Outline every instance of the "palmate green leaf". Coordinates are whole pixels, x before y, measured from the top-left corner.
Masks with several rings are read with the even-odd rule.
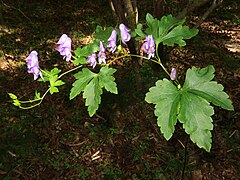
[[[192,69],[188,69],[186,76],[185,82],[183,88],[184,89],[205,99],[209,102],[212,102],[214,105],[222,107],[224,109],[230,110],[234,110],[234,108],[230,99],[229,98],[228,94],[223,91],[224,87],[220,84],[219,84],[215,81],[210,81],[213,79],[215,70],[213,66],[212,65],[208,66],[208,67],[200,69],[200,68],[193,67]]]
[[[146,95],[145,100],[149,103],[155,104],[155,114],[158,118],[157,117],[157,121],[161,131],[166,139],[170,139],[174,131],[174,127],[178,119],[182,123],[186,133],[190,135],[190,139],[200,147],[204,149],[209,152],[211,148],[212,138],[211,131],[213,128],[212,119],[211,117],[214,113],[213,107],[210,104],[210,102],[225,109],[229,110],[233,110],[232,103],[228,96],[223,90],[223,86],[212,80],[214,76],[214,71],[215,71],[213,66],[209,66],[201,69],[193,67],[192,69],[188,69],[185,82],[183,88],[179,89],[173,85],[171,81],[165,79],[157,81],[156,86],[152,87]]]
[[[116,71],[116,69],[106,67],[102,67],[100,70],[99,77],[98,75],[99,79],[99,84],[102,89],[103,87],[108,91],[115,94],[118,94],[117,86],[115,82],[115,78],[112,76]]]
[[[87,68],[83,68],[82,71],[79,72],[74,75],[74,76],[77,80],[72,84],[73,86],[70,93],[70,100],[74,98],[82,92],[85,88],[89,82],[96,74],[92,72],[88,69]]]
[[[156,44],[163,42],[164,45],[172,46],[175,44],[182,46],[186,46],[186,41],[185,43],[184,39],[189,39],[196,35],[197,35],[198,31],[197,29],[192,29],[190,30],[187,26],[183,26],[183,25],[186,20],[185,18],[181,20],[175,19],[172,15],[164,16],[159,20],[153,17],[149,14],[146,14],[146,19],[148,27],[147,26],[146,33],[148,34],[152,34],[154,38]]]
[[[51,94],[59,92],[59,89],[55,86],[60,86],[66,83],[61,80],[58,80],[58,75],[53,75],[55,76],[51,76],[49,77],[50,87],[50,92]]]
[[[74,98],[82,92],[83,92],[83,98],[86,99],[85,105],[88,106],[88,112],[90,116],[94,115],[98,109],[99,105],[101,102],[101,95],[103,92],[103,88],[112,93],[116,94],[118,93],[115,81],[115,79],[112,75],[116,72],[116,69],[106,67],[102,67],[99,73],[94,73],[89,70],[89,69],[85,68],[81,69],[83,70],[74,75],[77,80],[73,83],[73,86],[70,93],[70,99]]]
[[[44,80],[41,79],[43,78],[39,78],[38,81],[45,81],[46,82],[47,80],[48,82],[50,77],[58,75],[61,71],[61,70],[55,67],[56,68],[54,68],[50,71],[46,70],[42,71],[42,72],[44,79]]]
[[[155,104],[155,110],[154,112],[157,117],[157,123],[159,127],[160,125],[160,129],[166,139],[169,140],[172,136],[175,129],[175,127],[177,120],[178,106],[180,98],[180,94],[178,89],[172,83],[172,82],[166,79],[164,79],[156,82],[156,86],[150,88],[148,93],[146,95],[145,100],[146,102]]]

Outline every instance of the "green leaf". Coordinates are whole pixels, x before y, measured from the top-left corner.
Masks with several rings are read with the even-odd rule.
[[[55,67],[56,68],[54,68],[50,71],[46,70],[42,71],[42,72],[44,79],[45,80],[42,80],[40,77],[38,81],[46,81],[45,82],[50,80],[48,79],[52,76],[57,76],[55,75],[59,76],[58,75],[61,71],[61,70]]]
[[[83,68],[82,71],[79,72],[74,75],[74,76],[77,80],[73,83],[73,86],[70,93],[70,100],[74,98],[82,92],[85,88],[89,82],[96,74],[92,72],[88,69],[87,68]]]
[[[194,29],[190,30],[188,26],[177,25],[179,26],[176,27],[166,35],[161,38],[161,43],[162,41],[164,45],[173,46],[174,44],[178,44],[180,46],[185,46],[186,44],[186,42],[182,39],[189,39],[197,35],[198,33],[198,29]]]
[[[157,45],[158,44],[162,42],[163,42],[164,45],[172,46],[175,44],[177,44],[181,46],[185,46],[186,44],[187,43],[183,40],[185,39],[189,39],[196,35],[197,35],[198,31],[199,30],[195,29],[190,30],[187,26],[183,26],[183,25],[186,20],[185,18],[181,20],[175,19],[177,18],[172,17],[172,15],[164,16],[160,19],[162,20],[156,20],[158,19],[154,18],[149,14],[147,14],[146,19],[148,27],[147,26],[146,33],[148,34],[152,34]]]
[[[54,86],[51,86],[50,89],[50,94],[56,93],[59,92],[58,88]]]
[[[35,93],[34,100],[36,99],[40,99],[40,91],[39,93],[36,89]]]
[[[100,87],[98,82],[98,78],[93,78],[90,82],[85,88],[84,90],[83,97],[84,98],[86,99],[85,105],[89,107],[88,108],[89,116],[92,117],[98,109],[99,105],[101,102],[101,97],[102,91],[101,87]]]
[[[101,88],[103,87],[108,91],[115,94],[118,94],[117,86],[115,82],[114,83],[115,79],[112,75],[116,72],[116,69],[106,67],[102,67],[100,70],[99,77],[98,75],[99,79],[99,84]]]
[[[151,26],[151,25],[155,19],[150,13],[147,13],[146,16],[146,23],[149,25],[147,26]]]
[[[53,85],[56,86],[60,86],[66,83],[61,80],[56,80],[58,81],[55,81]]]
[[[159,24],[159,35],[163,37],[164,36],[174,27],[179,25],[183,25],[186,20],[185,18],[184,18],[180,20],[177,19],[171,15],[167,15],[169,16],[163,16],[160,21]]]
[[[61,71],[61,70],[55,67],[56,68],[54,68],[50,71],[50,75],[53,75],[51,76],[59,74]]]
[[[116,73],[116,69],[106,67],[102,67],[99,73],[97,74],[92,72],[88,69],[83,67],[82,71],[81,71],[74,75],[77,80],[73,83],[73,86],[70,93],[70,99],[74,98],[82,92],[83,92],[83,98],[86,99],[85,105],[88,106],[88,112],[90,116],[93,116],[98,109],[99,105],[101,102],[101,95],[103,92],[102,88],[104,88],[108,91],[112,93],[117,94],[118,93],[116,85],[115,81],[114,83],[115,78],[112,76],[115,71]]]
[[[55,76],[50,76],[49,78],[50,86],[54,86],[54,84],[58,78],[58,75],[53,75]]]
[[[139,36],[138,39],[139,41],[139,39],[143,39],[147,36],[143,33],[142,28],[142,24],[138,24],[136,29],[135,30],[136,34]]]
[[[94,35],[94,38],[98,40],[103,42],[104,46],[106,46],[109,38],[112,32],[113,28],[112,27],[108,27],[104,29],[102,28],[104,27],[98,26],[96,27],[96,31]]]
[[[165,79],[157,81],[156,86],[150,88],[148,93],[146,95],[145,100],[149,103],[155,104],[155,108],[154,112],[157,117],[158,126],[160,126],[160,129],[166,139],[169,140],[174,132],[174,127],[178,119],[182,123],[186,133],[190,135],[190,139],[200,147],[204,149],[209,152],[211,148],[212,140],[211,130],[213,129],[212,119],[211,117],[214,113],[213,107],[210,106],[210,102],[223,108],[229,110],[233,110],[232,103],[228,96],[223,90],[223,86],[214,81],[210,81],[214,78],[214,71],[215,71],[213,66],[209,66],[203,69],[193,67],[192,69],[188,69],[185,82],[183,87],[179,89],[173,85],[171,81]]]
[[[149,91],[146,95],[145,100],[146,102],[155,104],[155,110],[154,112],[157,117],[157,123],[159,127],[160,125],[160,129],[166,139],[169,140],[172,136],[175,129],[175,127],[177,120],[178,106],[180,98],[179,90],[172,83],[172,82],[166,79],[164,79],[156,82],[156,86],[149,89]]]
[[[15,106],[19,107],[21,104],[18,99],[14,99],[13,101],[13,105],[15,105]]]
[[[82,48],[77,48],[74,52],[75,55],[74,58],[75,59],[74,62],[75,65],[83,64],[87,64],[86,59],[89,56],[93,53],[98,51],[99,49],[99,42],[97,42],[95,41],[94,43],[90,44],[87,45]]]
[[[73,60],[74,65],[85,64],[87,64],[86,57],[82,56],[83,57],[76,57],[74,61]]]
[[[210,130],[212,130],[213,126],[211,117],[214,113],[213,107],[211,107],[209,103],[203,98],[191,93],[184,91],[182,94],[180,104],[180,110],[178,118],[181,123],[183,123],[183,128],[185,129],[186,133],[190,135],[190,139],[195,143],[199,146],[197,147],[203,148],[207,151],[209,152],[211,148],[211,144],[212,142],[211,138],[212,136]]]
[[[234,110],[234,108],[230,99],[229,98],[228,94],[223,91],[224,87],[220,84],[219,84],[215,81],[210,81],[213,79],[215,70],[213,66],[211,65],[207,67],[202,69],[194,67],[192,69],[188,69],[186,76],[185,82],[183,88],[184,89],[205,99],[209,102],[212,102],[214,105],[222,107],[224,109],[230,110]]]
[[[14,100],[18,98],[17,97],[16,95],[12,93],[8,93],[9,97]]]

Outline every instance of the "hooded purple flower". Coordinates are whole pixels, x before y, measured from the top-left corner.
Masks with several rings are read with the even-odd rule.
[[[98,55],[98,60],[100,65],[102,62],[106,64],[106,58],[105,49],[103,45],[102,41],[100,41],[100,49]]]
[[[65,34],[63,34],[60,38],[58,42],[57,43],[59,46],[56,48],[60,53],[63,57],[64,60],[65,58],[67,62],[68,61],[71,59],[71,39]]]
[[[88,57],[86,61],[89,63],[90,63],[90,64],[94,69],[95,67],[97,62],[96,61],[96,57],[97,59],[96,53],[93,53],[92,55]]]
[[[39,74],[42,79],[43,79],[43,78],[42,74],[39,68],[38,57],[37,55],[39,54],[35,51],[32,51],[26,59],[27,60],[27,64],[26,64],[28,69],[28,73],[33,73],[34,75],[34,80],[35,80],[38,78]]]
[[[147,55],[148,53],[148,59],[151,59],[149,58],[154,57],[155,47],[155,43],[152,35],[148,35],[145,40],[144,44],[142,45],[141,49],[143,49],[143,50]]]
[[[120,24],[119,26],[121,37],[123,44],[127,45],[126,44],[126,42],[128,42],[131,38],[131,34],[130,36],[129,31],[124,24]]]
[[[108,44],[107,47],[110,47],[110,53],[111,51],[113,54],[116,49],[116,45],[117,31],[115,30],[113,30],[111,34],[111,35],[108,40]]]
[[[176,68],[172,68],[171,70],[170,79],[172,80],[176,80]]]

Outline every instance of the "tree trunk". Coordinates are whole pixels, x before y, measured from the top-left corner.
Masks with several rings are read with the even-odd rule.
[[[223,0],[213,0],[213,2],[209,9],[205,12],[203,16],[200,18],[195,27],[199,27],[202,23],[214,9],[216,9],[221,3],[222,5]]]
[[[112,6],[112,11],[113,9],[115,13],[116,12],[118,19],[119,20],[118,23],[122,23],[133,30],[135,29],[138,22],[138,13],[137,4],[136,0],[109,0],[110,5]],[[132,58],[132,69],[135,73],[136,77],[136,85],[137,89],[140,89],[141,87],[141,79],[139,71],[140,67],[139,58],[133,57]],[[133,39],[132,39],[128,42],[127,43],[128,47],[131,54],[139,54],[139,46],[135,40]]]
[[[201,6],[205,5],[206,3],[210,1],[211,0],[194,0],[193,4],[192,2],[189,2],[187,6],[178,14],[177,19],[181,19],[185,17],[196,9],[200,7]]]

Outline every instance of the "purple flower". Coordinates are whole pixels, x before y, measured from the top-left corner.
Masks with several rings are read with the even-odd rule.
[[[152,35],[148,35],[145,40],[144,44],[142,45],[141,49],[143,49],[143,50],[147,55],[148,53],[148,59],[151,59],[149,58],[154,57],[155,47],[155,43]]]
[[[39,74],[42,79],[43,79],[43,78],[42,74],[39,68],[38,57],[37,55],[39,54],[35,51],[32,51],[26,59],[27,60],[27,64],[26,64],[28,69],[28,73],[33,73],[34,75],[34,80],[35,80],[38,78]]]
[[[116,45],[117,31],[115,30],[113,30],[111,34],[111,35],[108,40],[108,44],[107,47],[110,47],[110,53],[111,51],[113,54],[116,49]]]
[[[67,62],[68,61],[71,59],[71,39],[65,34],[63,34],[60,38],[58,42],[57,43],[59,46],[56,48],[60,53],[63,57],[64,60],[65,58]]]
[[[176,68],[172,68],[171,70],[170,79],[172,80],[176,80]]]
[[[86,61],[89,63],[90,63],[90,64],[94,69],[95,67],[97,62],[96,61],[96,57],[97,59],[96,53],[93,53],[92,55],[88,57]]]
[[[126,44],[126,42],[128,42],[131,38],[131,34],[130,36],[129,31],[124,24],[120,24],[119,26],[121,37],[123,44],[127,45]]]
[[[102,41],[100,41],[100,49],[98,55],[98,60],[100,65],[102,62],[106,64],[106,58],[105,49],[103,45]]]

